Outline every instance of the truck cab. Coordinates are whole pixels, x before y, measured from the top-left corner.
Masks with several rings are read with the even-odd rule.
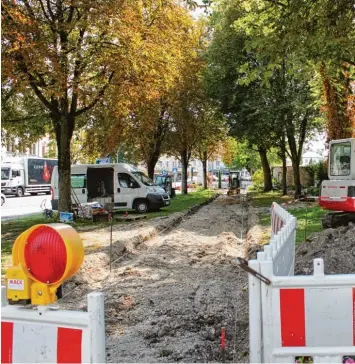
[[[25,192],[25,178],[24,167],[22,164],[8,163],[4,163],[1,167],[1,192],[5,195],[16,195],[21,198]]]

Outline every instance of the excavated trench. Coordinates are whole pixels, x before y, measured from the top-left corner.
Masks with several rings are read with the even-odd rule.
[[[99,290],[105,293],[107,362],[203,362],[208,361],[221,362],[223,358],[220,343],[221,328],[226,328],[226,349],[224,360],[230,362],[248,362],[248,301],[247,274],[236,265],[236,257],[247,258],[248,252],[254,242],[247,233],[251,224],[255,223],[254,211],[249,202],[244,202],[233,196],[221,195],[209,204],[202,207],[192,215],[184,216],[179,224],[170,230],[146,240],[126,251],[122,252],[122,256],[113,264],[111,274],[109,270],[107,249],[87,255],[85,263],[79,274],[66,284],[64,290],[70,293],[61,300],[61,306],[73,309],[86,309],[86,294],[94,290]]]

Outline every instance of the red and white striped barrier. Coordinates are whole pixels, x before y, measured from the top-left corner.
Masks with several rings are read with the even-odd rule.
[[[310,276],[294,276],[295,241],[296,237],[297,220],[279,205],[273,202],[272,211],[272,226],[276,227],[268,245],[265,245],[263,251],[257,253],[257,259],[249,260],[248,266],[271,281],[270,285],[264,283],[256,277],[249,273],[249,307],[250,363],[286,363],[305,362],[311,358],[313,363],[337,363],[354,362],[355,358],[355,274],[339,275],[324,275],[324,267],[323,260],[319,258],[314,260],[314,274]],[[277,218],[283,221],[282,226],[276,224]]]
[[[293,216],[285,210],[278,204],[274,201],[271,208],[271,235],[272,237],[280,232],[284,225],[293,218]]]
[[[79,311],[57,310],[46,306],[33,309],[25,306],[7,305],[6,292],[6,287],[1,287],[2,304],[1,321],[1,363],[102,363],[106,361],[105,352],[104,298],[102,293],[96,292],[88,294],[88,312]]]
[[[310,276],[292,276],[288,277],[272,276],[271,264],[263,266],[260,272],[272,280],[272,286],[265,287],[262,299],[262,315],[266,317],[263,321],[263,362],[271,362],[294,363],[297,357],[311,356],[314,363],[344,363],[344,357],[355,356],[355,274],[339,275],[324,275],[324,266],[323,259],[319,258],[314,260],[314,274]]]

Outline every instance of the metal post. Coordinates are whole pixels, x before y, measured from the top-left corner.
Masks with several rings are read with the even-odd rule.
[[[248,274],[249,298],[249,340],[250,344],[249,353],[249,363],[262,363],[262,318],[261,311],[262,313],[261,300],[261,281],[253,275]],[[255,271],[260,272],[259,260],[249,260],[248,264],[250,268],[254,269]]]
[[[112,264],[112,242],[113,226],[113,211],[110,212],[111,216],[111,220],[110,233],[110,272],[111,274]]]
[[[306,207],[305,222],[304,236],[304,240],[306,241],[307,233],[306,234],[307,230],[307,221],[308,209],[308,205],[306,201]]]
[[[90,340],[91,363],[106,363],[105,340],[105,325],[104,302],[104,294],[100,292],[93,292],[88,295],[88,308],[89,318]]]
[[[8,304],[7,297],[6,286],[1,286],[1,307],[7,306]]]

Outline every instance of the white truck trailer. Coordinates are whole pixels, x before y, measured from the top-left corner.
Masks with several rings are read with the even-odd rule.
[[[51,178],[54,167],[58,165],[57,159],[30,157],[12,157],[3,161],[1,167],[1,193],[8,195],[16,195],[21,198],[26,192],[35,195],[41,192],[48,194],[50,194]]]

